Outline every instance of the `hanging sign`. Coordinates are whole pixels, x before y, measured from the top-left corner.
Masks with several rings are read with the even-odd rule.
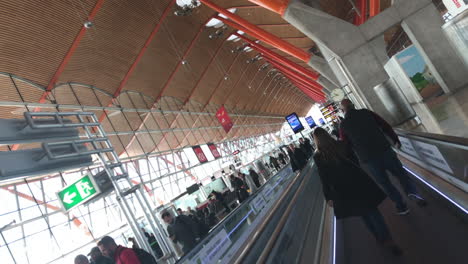
[[[210,150],[212,154],[215,159],[221,158],[221,155],[217,149],[216,145],[215,145],[212,143],[207,143],[207,145]]]
[[[201,147],[197,145],[198,146],[193,146],[192,148],[200,163],[204,163],[208,162],[208,160]]]
[[[221,106],[218,111],[217,110],[216,116],[218,120],[221,124],[226,133],[228,133],[231,129],[233,126],[233,124],[224,106]]]
[[[91,175],[86,175],[79,180],[57,192],[58,199],[62,205],[63,208],[66,212],[76,207],[94,197],[99,194],[99,190],[98,190],[94,181]]]

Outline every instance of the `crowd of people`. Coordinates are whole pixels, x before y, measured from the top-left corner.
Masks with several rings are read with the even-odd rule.
[[[140,248],[133,237],[128,239],[133,243],[132,248],[125,247],[117,244],[113,238],[109,236],[104,236],[97,244],[97,246],[92,248],[88,255],[90,258],[84,255],[79,255],[75,257],[74,264],[157,264],[156,260],[151,254]],[[144,230],[143,230],[148,239],[148,241],[155,236],[151,235]],[[154,252],[157,256],[158,253]]]
[[[378,207],[387,196],[394,202],[397,215],[407,215],[410,210],[406,201],[390,180],[386,170],[390,171],[398,180],[409,199],[413,200],[422,208],[428,204],[420,195],[413,181],[406,172],[392,147],[400,148],[401,144],[393,128],[382,118],[375,113],[367,109],[356,109],[350,100],[344,99],[341,103],[341,107],[345,115],[333,129],[334,138],[324,129],[319,127],[314,130],[313,135],[317,150],[313,156],[315,162],[317,166],[323,189],[323,193],[328,204],[334,208],[334,212],[337,219],[352,217],[360,217],[367,228],[379,244],[388,249],[395,255],[400,256],[403,252],[393,239],[385,220]],[[368,174],[363,168],[367,168]]]

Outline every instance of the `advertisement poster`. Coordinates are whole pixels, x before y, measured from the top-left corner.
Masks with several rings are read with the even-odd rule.
[[[216,145],[215,145],[212,143],[207,143],[207,145],[210,150],[212,154],[215,159],[221,158],[221,155],[217,149]]]
[[[293,113],[287,116],[286,117],[287,122],[288,122],[292,129],[294,133],[297,133],[303,130],[304,130],[304,128],[302,124],[299,119],[299,118],[296,113]]]
[[[233,126],[233,124],[224,106],[221,106],[218,111],[217,110],[216,116],[218,120],[221,124],[226,133],[228,133],[231,129]]]
[[[192,148],[200,163],[204,163],[208,162],[208,160],[201,147],[197,145],[198,146],[193,146]]]
[[[413,45],[395,55],[400,65],[403,69],[412,82],[414,86],[418,91],[424,99],[432,97],[439,94],[444,92],[438,83],[421,55],[417,49],[414,45]]]

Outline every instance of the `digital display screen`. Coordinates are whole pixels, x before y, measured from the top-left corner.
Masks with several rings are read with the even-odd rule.
[[[314,128],[316,125],[312,117],[310,116],[306,117],[305,119],[310,128]]]
[[[319,121],[320,125],[324,125],[325,123],[324,119],[322,118],[320,118]]]
[[[291,127],[294,133],[297,133],[303,130],[304,130],[304,128],[302,124],[299,119],[299,118],[296,113],[293,113],[287,116],[286,115],[286,120]]]

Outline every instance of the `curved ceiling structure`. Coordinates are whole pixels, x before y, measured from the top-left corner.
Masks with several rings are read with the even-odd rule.
[[[203,5],[190,9],[181,8],[176,0],[141,0],[135,1],[113,0],[91,0],[63,1],[45,3],[34,1],[24,1],[20,4],[3,0],[0,19],[2,24],[0,43],[3,51],[0,55],[0,71],[6,73],[0,77],[2,109],[0,118],[20,118],[19,114],[32,109],[16,106],[11,102],[42,103],[53,105],[63,111],[77,106],[116,107],[121,110],[107,111],[93,110],[99,117],[119,153],[129,156],[181,147],[278,131],[285,115],[294,112],[304,116],[314,102],[256,52],[244,46],[245,42],[231,36],[236,30],[227,26],[207,27],[207,23],[218,14]],[[217,0],[216,4],[228,9],[253,24],[308,52],[315,51],[314,42],[277,15],[246,0]],[[351,3],[345,0],[308,1],[312,4],[320,2],[322,9],[336,16],[349,21],[353,19]],[[234,121],[234,128],[226,135],[213,114],[221,105],[225,106]],[[267,44],[262,43],[267,48],[312,71],[308,65]],[[122,109],[153,109],[149,112],[135,111],[122,112]],[[144,130],[153,132],[136,134],[132,132]],[[34,107],[46,111],[51,109]]]

